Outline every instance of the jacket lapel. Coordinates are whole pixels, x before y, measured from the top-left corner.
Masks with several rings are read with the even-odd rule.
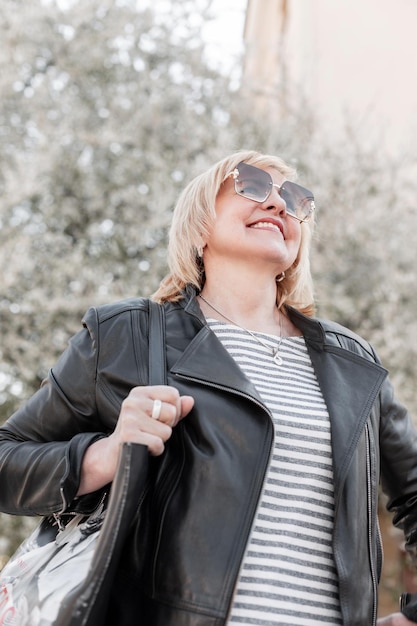
[[[339,486],[344,480],[349,464],[370,412],[387,374],[386,370],[377,364],[357,354],[336,346],[331,346],[319,352],[309,346],[310,355],[321,390],[329,412],[331,424],[335,486]]]
[[[370,412],[388,372],[371,357],[369,344],[347,329],[334,323],[327,323],[305,316],[289,306],[287,312],[294,323],[303,332],[315,372],[330,416],[333,454],[335,488],[339,487],[343,481]]]
[[[204,326],[188,344],[176,360],[167,359],[171,374],[183,376],[189,379],[197,380],[203,383],[249,396],[258,402],[262,402],[260,396],[255,387],[242,371],[215,335],[208,327]]]

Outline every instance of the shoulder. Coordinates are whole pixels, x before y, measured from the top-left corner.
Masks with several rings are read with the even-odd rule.
[[[315,320],[321,327],[324,333],[326,343],[332,345],[336,345],[347,350],[361,354],[369,357],[374,361],[378,359],[372,346],[368,341],[348,328],[334,321],[320,318],[316,318]]]
[[[89,321],[87,320],[95,319],[97,323],[101,324],[112,319],[130,315],[135,312],[148,312],[148,306],[149,298],[140,297],[121,300],[111,303],[90,307],[85,314],[83,318],[84,323]]]
[[[116,302],[102,305],[96,307],[97,314],[99,322],[103,322],[119,316],[139,312],[148,312],[149,308],[149,299],[144,297],[134,298],[121,300]]]
[[[380,362],[373,348],[369,342],[359,335],[348,328],[334,321],[318,317],[318,318],[306,316],[299,311],[291,307],[287,307],[288,314],[294,323],[302,332],[307,342],[319,350],[326,350],[341,349],[349,352],[353,352],[373,361]]]
[[[122,300],[107,304],[92,306],[87,310],[82,319],[82,325],[88,331],[90,335],[94,337],[107,335],[107,333],[120,332],[130,333],[132,326],[141,327],[146,333],[149,305],[149,298],[131,298]]]

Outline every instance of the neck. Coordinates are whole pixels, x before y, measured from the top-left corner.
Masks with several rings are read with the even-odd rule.
[[[202,291],[202,295],[207,302],[203,301],[201,305],[204,314],[209,317],[219,317],[219,314],[226,319],[232,320],[239,325],[257,331],[276,333],[279,325],[280,314],[276,305],[276,285],[275,281],[267,285],[252,285],[249,281],[244,285],[207,281]],[[212,304],[216,309],[209,308]]]

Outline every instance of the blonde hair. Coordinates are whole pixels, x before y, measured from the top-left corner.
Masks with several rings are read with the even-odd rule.
[[[216,216],[215,209],[216,198],[222,184],[230,173],[241,161],[262,168],[274,168],[289,180],[293,180],[296,176],[295,170],[286,164],[281,158],[252,151],[239,151],[223,159],[195,178],[186,186],[179,198],[174,211],[169,235],[168,256],[169,272],[153,295],[153,299],[159,302],[176,301],[182,298],[184,288],[188,285],[193,285],[199,293],[202,289],[205,281],[204,269],[201,256],[204,241],[208,235]],[[309,256],[314,222],[314,214],[309,221],[301,224],[301,242],[296,260],[286,272],[283,280],[277,283],[277,303],[280,308],[284,303],[292,306],[307,315],[314,315],[314,298]]]

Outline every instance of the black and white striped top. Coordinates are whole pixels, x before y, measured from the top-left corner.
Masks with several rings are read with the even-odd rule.
[[[332,549],[333,513],[334,498],[329,415],[314,372],[303,337],[284,338],[278,351],[284,362],[278,367],[272,360],[272,348],[279,346],[279,337],[261,333],[257,334],[271,349],[262,346],[242,328],[208,318],[208,323],[219,339],[257,389],[272,414],[275,427],[275,444],[262,495],[243,562],[228,622],[232,626],[254,625],[263,626],[309,626],[342,624],[339,601],[338,586]]]

